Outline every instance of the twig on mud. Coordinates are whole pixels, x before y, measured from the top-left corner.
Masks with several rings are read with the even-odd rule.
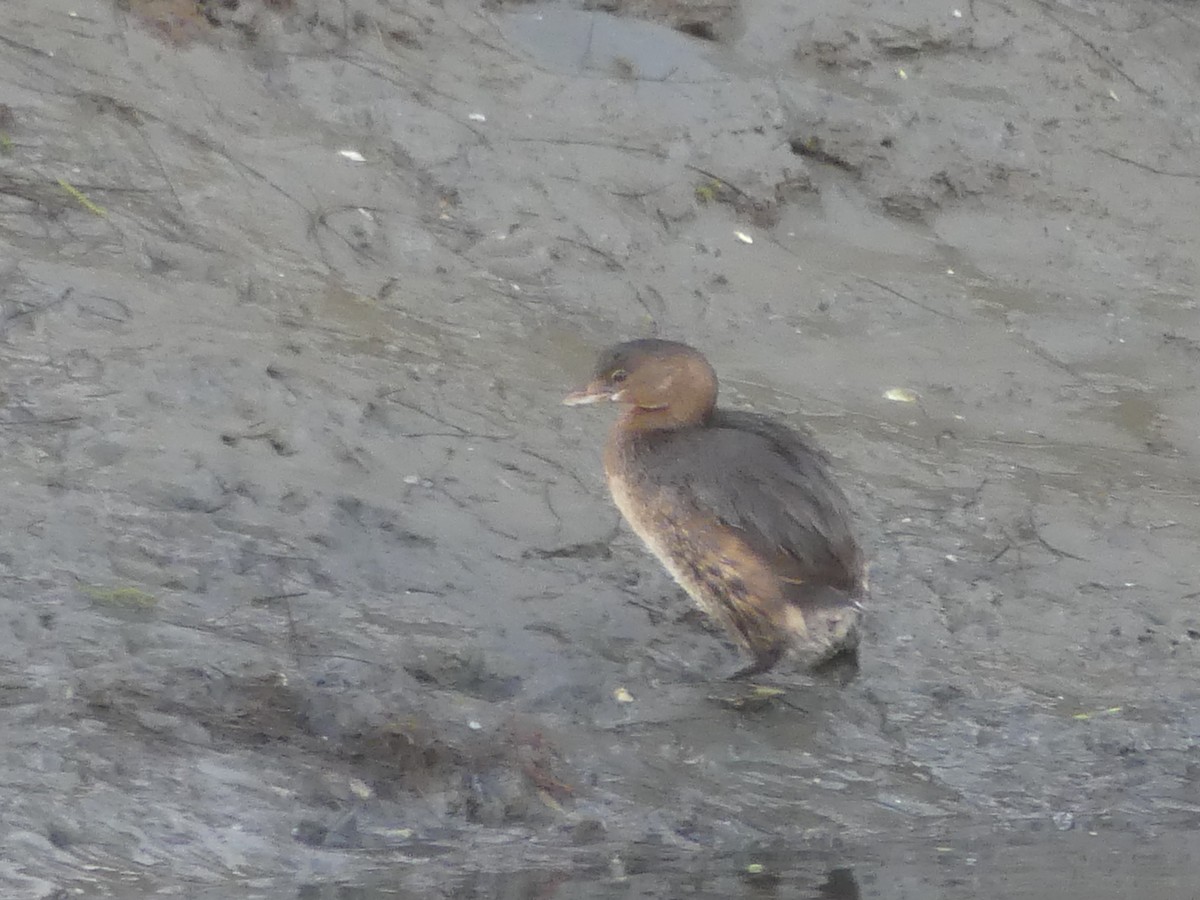
[[[175,202],[176,208],[182,215],[186,217],[186,209],[180,197],[172,179],[158,152],[141,127],[140,122],[136,126],[139,135],[142,139],[144,146],[157,165],[160,174],[167,186]]]
[[[624,267],[613,255],[590,244],[567,237],[558,237],[557,240],[580,248],[591,252],[602,258],[608,264],[609,268],[618,271],[624,271]]]
[[[725,186],[749,202],[753,203],[754,199],[746,192],[736,185],[724,178],[714,173],[694,165],[689,164],[685,164],[685,168],[702,175]]]
[[[1013,332],[1010,336],[1016,343],[1048,364],[1065,372],[1078,382],[1086,383],[1086,379],[1081,376],[1073,369],[1071,365],[1060,360],[1031,340]]]
[[[589,486],[571,469],[563,465],[561,461],[547,455],[542,454],[527,447],[521,447],[522,453],[547,465],[560,474],[569,478],[586,493],[590,490]]]
[[[961,323],[966,322],[959,317],[922,303],[879,281],[863,276],[858,276],[861,280],[874,286],[934,315]]]
[[[494,435],[478,433],[444,432],[428,431],[430,432],[396,432],[393,437],[417,439],[439,438],[466,439],[492,441],[504,441],[511,440],[514,435]]]
[[[962,444],[969,446],[1001,445],[1011,447],[1041,450],[1053,449],[1062,450],[1089,451],[1098,455],[1109,454],[1119,454],[1133,456],[1145,456],[1162,458],[1162,454],[1149,450],[1081,443],[1046,440],[1025,440],[1017,438],[994,438],[964,439]],[[1024,466],[1018,466],[1040,475],[1051,475],[1069,477],[1079,475],[1074,471],[1055,472]]]
[[[1030,520],[1030,531],[1038,544],[1051,554],[1057,558],[1069,558],[1077,561],[1088,562],[1088,559],[1055,547],[1045,540],[1040,533],[1036,525]]]
[[[445,591],[425,587],[421,587],[409,585],[404,587],[403,591],[405,595],[418,595],[440,597],[447,596]]]
[[[445,488],[435,485],[431,490],[435,493],[445,498],[458,509],[464,511],[474,511],[478,505],[473,501],[461,499]],[[475,520],[478,526],[489,533],[513,542],[520,540],[519,534],[502,530],[488,523],[476,515]]]
[[[497,23],[488,15],[481,13],[474,17],[491,29],[498,39],[495,43],[485,38],[479,33],[470,29],[460,21],[452,20],[452,24],[471,41],[482,45],[512,62],[517,62],[528,65],[530,61],[528,56],[519,54],[513,51],[508,40]]]
[[[662,186],[639,191],[624,191],[610,190],[611,195],[622,199],[631,200],[642,200],[646,198],[662,192],[667,189],[668,185],[660,185]],[[660,219],[662,216],[661,211],[659,211]]]
[[[638,303],[643,309],[653,325],[653,334],[658,334],[660,326],[660,319],[666,316],[666,306],[660,294],[651,287],[647,286],[647,293],[651,294],[658,309],[657,314],[653,311],[643,295],[641,290],[636,290],[634,296]]]
[[[254,605],[267,605],[277,601],[303,597],[308,595],[309,591],[294,591],[296,592],[281,593],[270,595],[264,595],[249,598],[248,602]]]
[[[648,616],[652,625],[657,625],[666,619],[667,614],[665,610],[661,608],[652,606],[647,602],[631,598],[626,598],[625,603],[643,610]]]
[[[1113,159],[1136,167],[1154,174],[1175,178],[1184,178],[1200,180],[1200,172],[1172,171],[1160,169],[1102,148],[1093,148],[1095,152]]]
[[[646,729],[665,726],[669,726],[679,723],[703,721],[704,716],[698,715],[688,715],[669,718],[647,719],[616,722],[597,726],[599,731],[621,733],[629,733],[642,728]]]
[[[294,650],[293,655],[297,659],[342,660],[379,668],[383,668],[384,664],[377,660],[346,654],[321,651],[302,651]]]
[[[69,416],[52,419],[36,420],[25,422],[0,421],[0,428],[5,427],[54,427],[78,422],[83,418],[80,416]]]
[[[453,431],[449,433],[431,432],[419,432],[405,433],[399,436],[416,438],[433,437],[443,437],[497,441],[512,439],[512,434],[491,434],[474,432],[426,410],[414,403],[403,400],[398,397],[405,389],[399,387],[377,393],[377,399],[387,401],[419,415],[424,416]]]
[[[86,210],[99,217],[103,218],[107,217],[107,213],[105,209],[92,201],[81,191],[68,182],[65,178],[60,178],[56,179],[58,185],[81,206]]]
[[[423,103],[419,94],[429,94],[461,107],[470,107],[470,100],[438,89],[427,78],[418,82],[414,79],[406,81],[398,77],[392,77],[383,67],[403,74],[403,69],[378,60],[349,55],[337,57],[347,64],[358,68],[409,93],[418,94],[416,98],[425,108],[431,112],[443,115],[448,121],[474,134],[483,146],[490,147],[491,143],[485,133],[470,123],[432,105]]]
[[[1170,9],[1166,9],[1165,14],[1193,28],[1200,29],[1200,23],[1188,17],[1186,17],[1174,10]]]
[[[722,382],[744,388],[747,387],[766,392],[790,401],[800,409],[805,409],[806,405],[812,402],[813,398],[792,393],[769,383],[743,378],[726,377]],[[806,419],[823,418],[843,419],[850,415],[846,406],[838,406],[836,412],[813,412],[805,410],[803,414]],[[880,417],[862,415],[862,419],[875,425],[879,425],[886,420]],[[785,413],[789,415],[795,414],[796,410]]]
[[[77,97],[110,105],[125,115],[127,119],[133,119],[135,127],[140,127],[142,120],[146,119],[160,124],[200,148],[227,162],[243,176],[250,176],[266,185],[292,203],[311,219],[314,214],[303,202],[263,172],[234,156],[220,144],[202,133],[191,131],[171,120],[123,102],[105,93],[83,91],[77,93]],[[0,43],[10,43],[0,36]]]
[[[146,150],[155,160],[159,173],[170,190],[178,211],[182,214],[186,214],[186,209],[160,156],[143,128],[144,119],[154,118],[133,105],[119,101],[114,97],[100,93],[84,93],[79,96],[105,106],[111,106],[138,134]],[[155,192],[136,188],[119,189],[124,193],[153,193]]]
[[[54,54],[50,52],[34,46],[13,40],[0,34],[0,44],[16,50],[18,50],[47,59],[53,58]]]
[[[561,138],[529,138],[515,137],[510,139],[510,143],[538,143],[562,146],[579,146],[648,155],[664,161],[669,159],[668,153],[657,149],[598,141],[591,141]],[[733,185],[729,185],[732,189],[737,190]]]
[[[1077,30],[1065,22],[1053,11],[1047,0],[1031,0],[1034,4],[1041,8],[1046,16],[1082,43],[1139,93],[1152,99],[1156,99],[1153,93],[1144,88],[1118,65],[1114,59],[1100,47]]]
[[[97,294],[95,298],[112,304],[122,315],[113,315],[103,312],[92,306],[83,306],[81,311],[107,321],[122,323],[130,321],[132,313],[126,303],[113,297]],[[62,299],[66,299],[65,295]]]

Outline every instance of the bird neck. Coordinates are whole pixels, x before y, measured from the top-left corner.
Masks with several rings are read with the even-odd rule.
[[[715,398],[687,398],[676,400],[666,405],[658,407],[629,406],[623,413],[617,423],[618,430],[626,432],[639,433],[650,431],[670,430],[705,425],[711,418],[715,408]]]

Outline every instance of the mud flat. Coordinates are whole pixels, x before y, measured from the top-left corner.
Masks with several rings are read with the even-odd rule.
[[[1200,384],[1200,141],[1200,12],[1187,2],[798,2],[560,5],[383,2],[7,0],[0,15],[0,473],[6,526],[0,534],[0,835],[3,896],[378,897],[922,897],[1193,898],[1200,861],[1200,807],[1196,802]],[[700,345],[723,376],[723,399],[809,424],[836,458],[874,557],[874,600],[857,675],[772,677],[782,695],[751,703],[708,676],[735,658],[618,522],[600,481],[603,417],[558,406],[605,343],[651,333]]]

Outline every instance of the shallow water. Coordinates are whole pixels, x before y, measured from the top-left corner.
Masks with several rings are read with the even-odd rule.
[[[1200,103],[1192,52],[1200,23],[1180,4],[976,7],[838,3],[626,7],[627,17],[560,7],[303,3],[212,9],[212,22],[170,5],[8,1],[0,65],[0,468],[8,527],[0,541],[0,703],[5,895],[331,897],[1112,897],[1193,898],[1198,866],[1196,542],[1200,531],[1197,279]],[[650,333],[702,346],[721,375],[723,401],[806,422],[835,456],[873,556],[873,600],[858,672],[773,674],[781,699],[746,705],[742,687],[711,680],[736,660],[619,522],[603,490],[598,448],[610,417],[557,404],[609,341]]]

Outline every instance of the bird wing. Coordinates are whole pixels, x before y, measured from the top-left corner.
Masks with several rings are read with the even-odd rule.
[[[852,592],[857,590],[862,566],[860,550],[850,528],[849,503],[829,472],[827,458],[817,447],[789,427],[752,413],[722,412],[706,427],[676,431],[654,445],[655,469],[663,476],[660,482],[681,493],[680,499],[719,518],[723,523],[738,530],[750,549],[771,561],[773,568],[785,579],[800,584],[826,584]]]

